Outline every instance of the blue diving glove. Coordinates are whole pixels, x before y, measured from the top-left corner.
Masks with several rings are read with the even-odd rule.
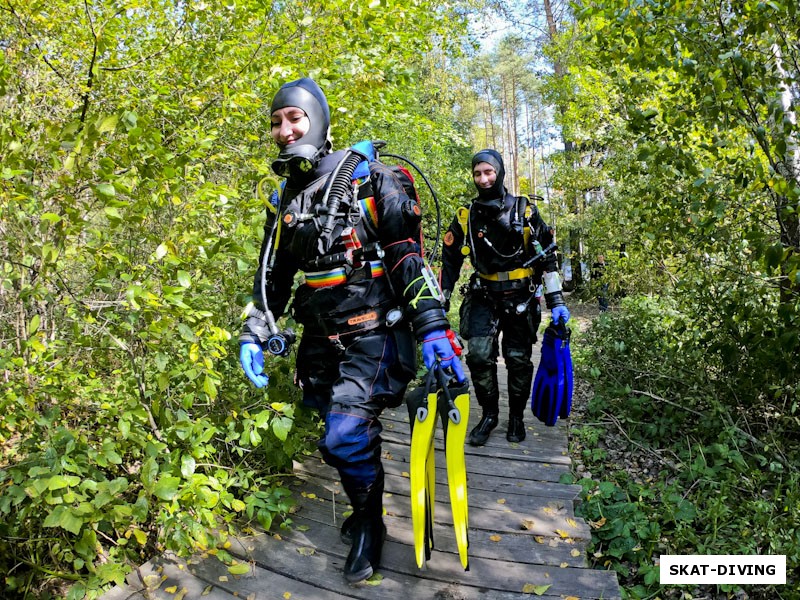
[[[260,345],[252,342],[245,342],[240,345],[240,363],[245,373],[257,388],[265,387],[268,383],[269,379],[268,375],[263,373],[264,359],[264,355]]]
[[[561,305],[552,308],[552,321],[557,325],[561,323],[565,324],[569,321],[570,317],[570,313],[568,309],[565,305]]]
[[[446,369],[450,367],[455,375],[458,382],[462,384],[466,379],[459,357],[461,353],[461,348],[457,341],[453,332],[449,330],[434,330],[425,334],[422,343],[422,353],[424,364],[429,370],[433,368],[438,358],[442,368]]]

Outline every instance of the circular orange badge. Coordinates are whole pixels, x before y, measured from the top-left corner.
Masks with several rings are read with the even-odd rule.
[[[451,246],[454,242],[454,236],[452,232],[448,231],[445,236],[444,239],[444,244],[447,246]]]

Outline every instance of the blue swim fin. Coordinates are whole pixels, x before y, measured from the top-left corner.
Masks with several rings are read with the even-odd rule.
[[[559,413],[559,417],[563,419],[568,418],[571,410],[574,385],[573,378],[573,368],[570,347],[571,330],[564,324],[558,326],[561,337],[561,343],[557,350],[559,357],[559,361],[562,366],[564,375],[564,383],[563,394]]]
[[[553,426],[559,417],[566,418],[569,414],[571,407],[573,386],[572,363],[569,342],[571,331],[563,324],[556,325],[551,323],[544,332],[541,353],[541,358],[535,375],[531,397],[531,408],[533,415],[547,426]]]

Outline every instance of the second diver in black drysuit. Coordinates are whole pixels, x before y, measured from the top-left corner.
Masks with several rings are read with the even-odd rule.
[[[535,294],[539,285],[544,283],[544,297],[555,323],[566,323],[570,316],[563,297],[554,248],[554,232],[543,220],[536,207],[528,198],[512,196],[504,186],[505,171],[502,158],[496,150],[486,149],[475,154],[472,160],[472,174],[478,195],[469,206],[459,208],[444,238],[441,286],[448,301],[459,279],[464,259],[468,256],[475,271],[465,286],[461,309],[460,335],[469,342],[466,360],[477,399],[482,409],[482,418],[469,435],[471,445],[484,445],[499,421],[499,394],[497,364],[499,352],[499,337],[502,332],[502,349],[508,373],[509,414],[507,438],[510,443],[525,439],[524,410],[530,398],[533,369],[531,356],[541,318],[540,302]]]

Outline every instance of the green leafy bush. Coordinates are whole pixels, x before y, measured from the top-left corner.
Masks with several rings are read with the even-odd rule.
[[[779,365],[768,367],[749,360],[737,362],[737,369],[722,365],[724,353],[709,352],[709,347],[722,348],[731,334],[724,325],[697,320],[673,299],[638,297],[625,299],[621,311],[599,317],[574,351],[580,373],[594,384],[594,396],[588,404],[587,421],[600,424],[575,428],[574,444],[581,449],[581,459],[593,477],[582,481],[585,497],[579,511],[594,527],[591,554],[597,563],[620,572],[628,598],[647,598],[659,589],[657,558],[662,554],[786,554],[789,579],[800,565],[800,511],[798,501],[800,474],[796,467],[800,449],[796,433],[782,419],[758,419],[756,410],[774,409],[774,395],[769,392],[742,404],[736,391],[750,378],[762,382],[762,374],[740,370],[769,368],[774,378],[782,371]],[[625,462],[639,455],[654,457],[658,472],[628,474]],[[794,592],[783,587],[747,588],[751,598],[796,598]],[[623,448],[611,449],[604,441],[612,433]],[[733,593],[736,585],[721,590]]]

